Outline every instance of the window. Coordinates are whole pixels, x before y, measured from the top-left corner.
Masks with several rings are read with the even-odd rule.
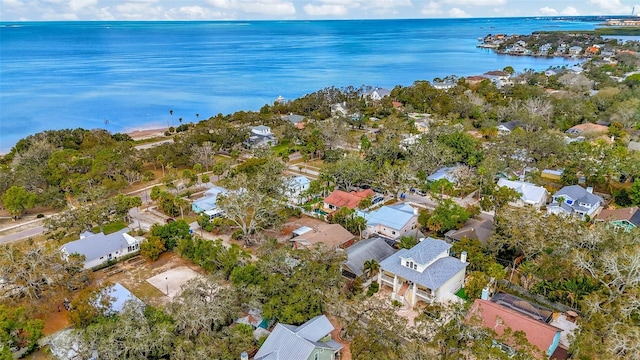
[[[392,231],[392,234],[395,235],[397,233],[394,231]]]
[[[314,356],[314,360],[318,360],[319,358],[319,353],[315,353]]]
[[[413,269],[416,270],[417,270],[417,264],[413,264]]]

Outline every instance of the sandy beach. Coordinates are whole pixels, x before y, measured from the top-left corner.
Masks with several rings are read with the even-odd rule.
[[[164,137],[164,133],[169,129],[165,127],[166,128],[146,129],[139,129],[126,132],[133,140],[141,140],[158,137]]]

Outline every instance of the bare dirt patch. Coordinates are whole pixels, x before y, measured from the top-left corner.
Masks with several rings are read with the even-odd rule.
[[[201,276],[200,274],[186,266],[175,268],[165,271],[145,280],[159,290],[165,293],[165,295],[172,299],[181,293],[183,284],[190,280]]]

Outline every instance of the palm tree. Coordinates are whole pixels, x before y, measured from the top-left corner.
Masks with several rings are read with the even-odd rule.
[[[171,124],[173,124],[173,110],[171,109],[170,108],[169,112],[171,116]],[[169,127],[169,124],[168,125]]]
[[[194,114],[196,115],[196,119],[198,122],[199,117],[199,113]]]
[[[179,122],[182,126],[182,121],[183,121],[182,117],[179,118]]]
[[[371,259],[364,262],[363,266],[363,270],[367,276],[367,278],[369,278],[373,276],[378,272],[380,268],[380,264],[375,259]]]
[[[417,241],[416,239],[410,236],[402,236],[397,244],[398,248],[403,249],[410,249],[414,246],[416,245]]]

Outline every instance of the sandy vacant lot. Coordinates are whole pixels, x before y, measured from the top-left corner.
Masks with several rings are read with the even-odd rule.
[[[202,276],[195,271],[183,265],[182,267],[174,268],[158,274],[147,279],[148,282],[167,296],[172,299],[176,296],[180,294],[181,290],[183,284],[192,279],[200,276]]]

